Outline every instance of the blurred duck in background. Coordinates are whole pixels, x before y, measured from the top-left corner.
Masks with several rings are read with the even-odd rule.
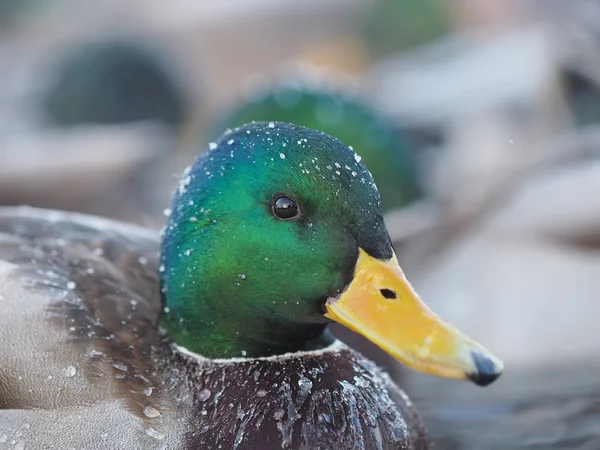
[[[211,138],[217,136],[222,129],[233,128],[254,121],[278,121],[297,124],[333,135],[346,144],[352,146],[370,170],[378,186],[385,210],[404,207],[421,198],[422,194],[419,177],[419,172],[412,143],[402,130],[395,129],[382,115],[377,113],[359,96],[340,88],[332,87],[324,78],[300,76],[283,77],[273,83],[269,88],[253,92],[223,114],[210,134]]]
[[[165,165],[174,165],[173,154],[180,145],[190,108],[186,100],[185,86],[177,72],[177,65],[157,46],[131,38],[88,41],[82,40],[55,49],[36,94],[36,117],[39,123],[27,135],[21,134],[11,140],[5,148],[6,155],[0,183],[0,202],[6,204],[25,204],[106,215],[155,226],[162,222],[162,218],[149,214],[167,199],[172,180],[170,176],[176,169],[164,171]]]
[[[51,80],[42,95],[41,102],[42,110],[49,122],[57,126],[65,126],[83,124],[121,124],[144,121],[154,121],[174,127],[182,126],[188,112],[184,90],[171,62],[157,49],[148,44],[131,40],[106,40],[101,41],[78,43],[61,51],[62,55],[53,70],[48,76]]]

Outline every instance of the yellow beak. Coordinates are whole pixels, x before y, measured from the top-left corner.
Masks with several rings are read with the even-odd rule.
[[[496,380],[503,371],[503,363],[484,348],[436,316],[421,300],[405,277],[399,265],[395,255],[388,261],[382,261],[370,256],[363,250],[359,248],[359,255],[352,283],[347,288],[339,297],[327,299],[325,316],[363,335],[384,350],[407,365],[422,372],[450,378],[469,379],[475,383],[484,386]]]

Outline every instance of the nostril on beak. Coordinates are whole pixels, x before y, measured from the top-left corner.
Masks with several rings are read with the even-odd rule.
[[[502,373],[502,368],[497,366],[497,364],[490,358],[478,352],[472,351],[471,356],[477,370],[475,373],[467,374],[468,378],[477,385],[483,387],[488,385],[497,380]]]
[[[384,298],[389,299],[397,299],[397,295],[396,291],[386,288],[382,288],[384,289],[380,289],[380,291]]]

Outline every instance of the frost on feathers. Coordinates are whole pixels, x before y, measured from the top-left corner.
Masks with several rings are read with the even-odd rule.
[[[361,449],[382,448],[382,443],[393,443],[395,448],[408,448],[409,435],[401,410],[410,407],[407,399],[375,365],[338,341],[326,349],[262,358],[237,358],[226,360],[209,360],[175,345],[173,349],[176,358],[180,358],[192,368],[184,384],[208,386],[217,393],[209,399],[186,395],[187,399],[181,401],[192,411],[189,415],[197,421],[190,428],[195,430],[189,441],[195,449],[220,445],[224,448],[247,448],[269,435],[269,442],[278,442],[283,449],[300,448],[346,448]]]

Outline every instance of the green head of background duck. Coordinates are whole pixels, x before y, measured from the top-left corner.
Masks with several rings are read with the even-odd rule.
[[[267,90],[254,94],[230,110],[218,123],[211,134],[216,138],[224,129],[233,128],[254,121],[278,121],[292,123],[324,132],[351,146],[363,159],[364,164],[369,168],[376,182],[382,199],[384,211],[402,207],[422,197],[423,193],[420,184],[419,170],[412,150],[414,146],[406,133],[393,127],[386,119],[376,112],[362,99],[347,92],[326,87],[323,83],[316,83],[308,81],[283,80]]]
[[[52,124],[60,126],[71,126],[81,124],[121,124],[142,121],[154,121],[179,128],[187,118],[190,107],[185,98],[185,89],[174,65],[161,52],[156,46],[124,39],[122,40],[103,40],[79,43],[65,48],[58,57],[59,63],[52,67],[49,82],[42,93],[40,101],[40,106],[48,121]]]

